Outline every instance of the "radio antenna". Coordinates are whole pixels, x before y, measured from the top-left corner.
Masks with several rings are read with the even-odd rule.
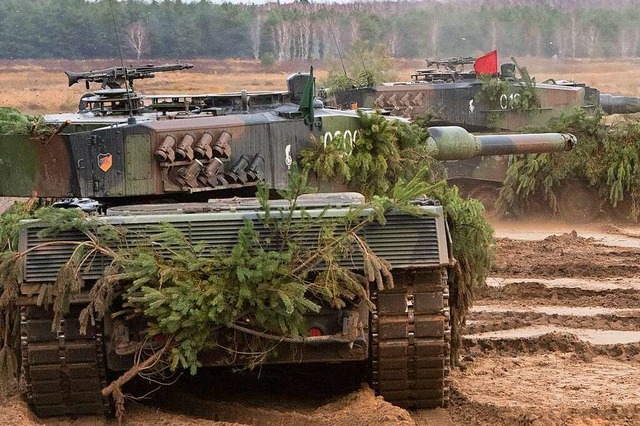
[[[114,0],[109,1],[112,16],[116,39],[116,43],[120,59],[124,74],[124,83],[128,106],[129,111],[128,124],[136,124],[136,120],[133,114],[133,108],[130,94],[129,89],[128,80],[127,69],[124,64],[122,52],[120,43],[119,34],[117,23],[114,11],[113,2]]]
[[[362,66],[364,70],[367,86],[372,86],[373,84],[373,75],[369,70],[366,63],[362,50],[356,44],[356,52],[362,64]],[[354,29],[353,27],[351,28],[353,40],[357,40],[358,39]],[[366,40],[364,43],[368,43]]]
[[[333,24],[331,20],[329,21],[329,25],[334,41],[339,57],[343,70],[345,76],[347,76],[347,73],[342,56],[339,44],[337,40],[337,38],[333,29]]]

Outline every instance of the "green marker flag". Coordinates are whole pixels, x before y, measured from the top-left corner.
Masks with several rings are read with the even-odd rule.
[[[298,111],[304,112],[304,119],[306,124],[312,126],[314,121],[314,109],[315,87],[315,83],[313,73],[313,66],[311,66],[309,78],[303,92]]]

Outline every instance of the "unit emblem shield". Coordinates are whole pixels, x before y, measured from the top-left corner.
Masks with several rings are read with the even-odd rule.
[[[99,154],[98,157],[98,166],[102,171],[106,172],[112,167],[113,161],[112,155],[111,153],[108,153],[104,154]]]

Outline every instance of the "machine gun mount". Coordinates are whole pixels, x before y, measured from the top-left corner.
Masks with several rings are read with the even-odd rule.
[[[86,72],[73,72],[69,71],[65,72],[68,77],[69,87],[81,80],[85,80],[87,91],[90,87],[90,83],[100,83],[103,90],[107,88],[114,89],[122,89],[126,82],[128,82],[129,88],[133,89],[133,81],[137,79],[154,78],[156,72],[162,72],[183,70],[192,68],[193,64],[168,64],[156,66],[151,64],[137,66],[131,65],[127,67],[114,67]]]

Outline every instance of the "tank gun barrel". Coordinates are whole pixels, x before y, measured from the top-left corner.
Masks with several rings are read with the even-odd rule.
[[[463,128],[455,126],[448,126],[444,127],[429,127],[430,136],[427,142],[432,150],[432,156],[439,160],[459,160],[482,156],[520,154],[554,152],[571,150],[576,145],[576,138],[573,134],[556,133],[520,134],[471,135]]]
[[[627,114],[640,112],[640,97],[636,97],[618,96],[610,94],[600,94],[599,97],[601,107],[607,114]]]

